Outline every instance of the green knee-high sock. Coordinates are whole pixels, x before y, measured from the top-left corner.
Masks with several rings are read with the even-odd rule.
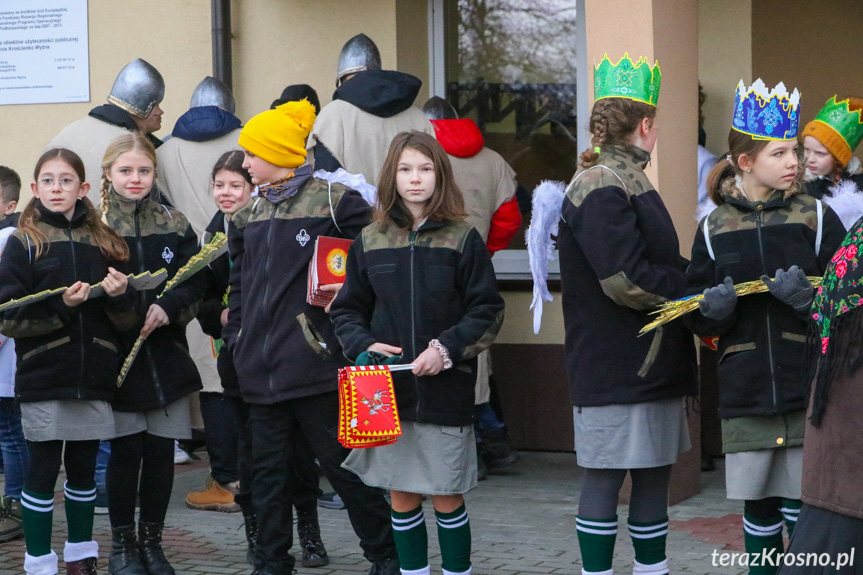
[[[53,518],[54,500],[54,493],[45,494],[35,493],[24,489],[22,493],[21,505],[27,553],[32,556],[36,557],[51,554],[51,538]]]
[[[668,564],[666,558],[666,541],[668,530],[668,520],[667,516],[660,520],[647,523],[628,521],[628,526],[635,554],[635,563],[633,571],[633,575],[663,575],[668,574]]]
[[[437,520],[438,534],[442,560],[442,568],[444,575],[451,575],[470,572],[471,564],[470,558],[471,552],[471,535],[468,515],[464,503],[458,509],[449,513],[445,513],[435,510]]]
[[[749,575],[773,575],[778,571],[776,567],[764,560],[773,548],[777,551],[769,555],[772,559],[776,559],[777,554],[783,552],[783,538],[782,534],[783,520],[782,515],[767,519],[758,519],[744,513],[743,519],[744,527],[744,539],[746,552],[749,553]]]
[[[428,536],[422,506],[408,512],[398,512],[393,510],[391,516],[393,531],[393,536],[397,550],[401,567],[404,571],[416,571],[429,566],[428,553]]]
[[[92,540],[96,491],[96,484],[83,488],[70,486],[67,481],[64,485],[65,511],[68,527],[68,541],[73,544]]]
[[[801,500],[782,498],[782,504],[781,511],[784,517],[789,538],[793,535],[793,532],[796,525],[802,504]]]
[[[584,573],[605,573],[611,570],[618,525],[618,516],[601,519],[576,516],[577,536],[581,553]]]

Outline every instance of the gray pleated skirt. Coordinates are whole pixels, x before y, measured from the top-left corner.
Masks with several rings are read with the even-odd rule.
[[[108,401],[68,399],[64,400],[51,400],[35,402],[26,402],[21,404],[22,425],[26,440],[38,442],[58,440],[71,441],[100,440],[112,438],[115,433],[115,422],[112,409]]]
[[[143,412],[130,412],[114,411],[116,433],[115,437],[121,437],[145,431],[154,436],[176,439],[191,439],[191,431],[190,399],[188,395],[179,399],[165,407]]]
[[[431,495],[448,495],[465,493],[477,485],[477,459],[473,425],[457,427],[402,421],[401,423],[403,435],[393,444],[369,448],[353,449],[341,466],[356,474],[367,485],[384,489]]]
[[[575,450],[579,466],[594,469],[632,469],[658,467],[675,463],[678,455],[691,448],[684,398],[673,398],[634,404],[573,408]]]
[[[803,447],[767,449],[729,453],[725,455],[726,481],[727,499],[756,500],[771,497],[781,497],[791,499],[801,499]]]

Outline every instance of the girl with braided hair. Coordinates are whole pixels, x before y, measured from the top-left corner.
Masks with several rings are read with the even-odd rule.
[[[667,497],[671,466],[690,445],[683,397],[695,394],[695,368],[693,339],[681,324],[668,324],[649,337],[638,338],[639,329],[649,321],[648,313],[663,302],[684,295],[686,262],[679,254],[678,238],[664,203],[643,171],[657,138],[656,103],[659,87],[659,66],[651,68],[643,58],[636,65],[626,56],[614,67],[606,57],[595,73],[595,102],[591,116],[592,147],[581,155],[581,167],[566,190],[558,238],[565,331],[565,350],[579,466],[586,468],[576,521],[584,575],[610,575],[618,524],[618,493],[628,471],[633,479],[628,525],[635,552],[634,574],[668,574],[665,546],[668,522]],[[625,72],[637,89],[624,90],[613,82]]]
[[[140,333],[147,336],[112,404],[116,430],[107,471],[108,509],[112,532],[112,547],[108,572],[115,575],[173,575],[174,571],[161,550],[161,536],[172,487],[174,468],[174,440],[191,438],[189,394],[202,388],[200,376],[188,352],[184,326],[194,317],[198,302],[206,293],[207,281],[203,274],[197,274],[155,300],[162,288],[137,293],[136,303],[139,319],[133,328],[120,335],[121,357],[126,357]],[[198,252],[197,237],[187,219],[179,212],[161,203],[155,191],[156,155],[152,144],[140,133],[132,133],[115,138],[106,150],[102,164],[101,208],[106,222],[128,243],[130,254],[129,265],[134,274],[166,268],[169,279]],[[137,534],[134,526],[136,497],[140,493],[141,506]]]

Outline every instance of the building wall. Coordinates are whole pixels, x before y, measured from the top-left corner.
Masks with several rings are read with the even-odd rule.
[[[415,104],[419,107],[430,97],[428,18],[428,0],[400,0],[396,5],[396,17],[397,27],[396,31],[397,53],[396,70],[411,74],[421,79],[423,84]]]
[[[658,138],[655,152],[658,189],[675,224],[682,254],[689,256],[697,224],[693,216],[697,201],[697,188],[698,62],[698,44],[697,35],[698,5],[690,0],[653,0],[653,22],[654,56],[659,62],[663,74],[657,113],[658,125]]]
[[[105,103],[117,73],[129,62],[139,57],[153,64],[165,78],[166,88],[162,129],[157,135],[168,134],[177,118],[188,109],[188,103],[193,89],[204,76],[211,73],[210,0],[125,0],[121,2],[110,0],[89,0],[88,19],[89,27],[90,83],[91,103],[77,103],[0,106],[0,164],[8,165],[20,173],[24,182],[22,201],[28,201],[31,196],[28,183],[32,181],[32,171],[46,144],[66,125],[86,115],[92,107]]]
[[[815,116],[827,100],[836,93],[841,97],[855,96],[863,97],[863,67],[860,62],[863,51],[863,35],[860,31],[863,20],[863,3],[859,0],[834,0],[828,3],[812,2],[804,0],[759,0],[752,3],[752,78],[762,77],[769,87],[783,80],[790,91],[796,86],[801,92],[801,128]],[[859,147],[854,155],[863,157]]]
[[[345,42],[354,35],[364,33],[375,41],[380,50],[384,69],[397,66],[396,33],[396,0],[358,0],[348,3],[341,0],[320,0],[312,3],[299,0],[258,0],[251,2],[233,0],[232,6],[234,88],[240,118],[244,121],[269,107],[288,84],[310,84],[317,92],[323,106],[330,101],[334,90],[339,53]]]
[[[89,0],[89,38],[91,103],[0,106],[0,123],[3,139],[0,143],[0,163],[14,168],[29,182],[33,166],[49,140],[68,124],[86,115],[92,107],[104,103],[118,72],[131,60],[141,56],[160,70],[166,83],[162,129],[156,134],[162,137],[169,134],[179,116],[187,110],[192,91],[205,76],[212,75],[211,29],[211,2],[207,0],[126,0],[121,3],[105,0]],[[364,32],[378,43],[385,69],[397,67],[396,0],[358,0],[350,4],[350,14],[345,13],[345,3],[339,0],[323,0],[313,3],[296,0],[261,0],[232,2],[233,68],[237,115],[244,121],[268,107],[288,84],[308,83],[318,91],[322,104],[328,103],[332,96],[339,52],[345,41],[357,33]],[[412,73],[427,75],[427,60],[424,69],[419,46],[427,47],[427,38],[418,38],[426,17],[424,0],[404,0],[403,23],[411,26],[412,33],[402,38]],[[22,200],[30,199],[29,187],[25,186]]]
[[[718,156],[727,152],[728,135],[730,131],[735,88],[741,79],[747,84],[754,80],[752,62],[753,41],[752,36],[752,0],[699,0],[698,8],[698,75],[706,96],[703,112],[705,119],[704,128],[707,135],[707,148]]]

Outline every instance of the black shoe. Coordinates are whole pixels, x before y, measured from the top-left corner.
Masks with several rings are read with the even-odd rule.
[[[398,557],[394,557],[373,563],[368,575],[400,575],[400,563]]]
[[[247,562],[251,565],[255,566],[256,544],[258,532],[258,524],[255,514],[244,515],[244,525],[247,542],[247,552],[246,556]]]
[[[155,522],[139,522],[139,539],[138,543],[140,560],[144,567],[147,575],[176,575],[175,571],[165,557],[161,544],[162,540],[162,532],[164,524]]]
[[[329,561],[326,550],[321,539],[319,523],[316,509],[312,508],[311,512],[297,512],[297,531],[302,551],[301,565],[304,567],[318,567],[327,565]]]
[[[701,464],[700,468],[702,472],[714,471],[716,467],[712,456],[702,451],[701,456]]]
[[[111,527],[112,535],[111,551],[109,556],[108,571],[111,575],[147,575],[147,572],[141,563],[137,546],[136,536],[134,525],[130,525],[122,527],[116,528]]]
[[[505,428],[498,429],[480,429],[479,433],[481,441],[479,442],[480,450],[483,460],[488,469],[494,469],[506,467],[512,465],[520,459],[519,453],[513,449]]]

